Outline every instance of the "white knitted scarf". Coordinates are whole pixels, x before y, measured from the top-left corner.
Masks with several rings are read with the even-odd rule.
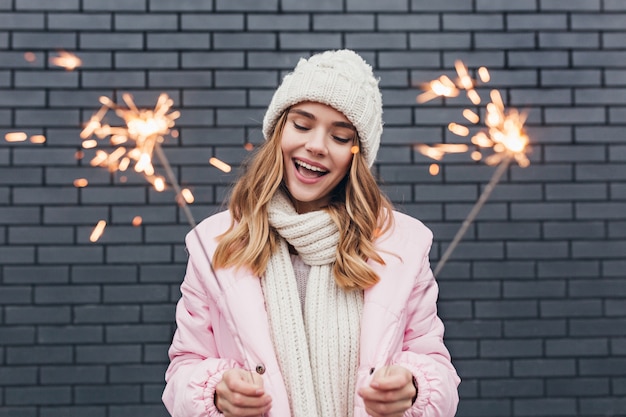
[[[279,251],[272,255],[261,283],[265,298],[273,341],[288,392],[292,417],[307,417],[352,416],[359,347],[360,321],[363,304],[363,292],[359,290],[346,291],[338,286],[333,278],[332,267],[336,257],[336,249],[339,238],[339,231],[327,212],[320,211],[298,214],[287,197],[279,190],[269,204],[269,222],[281,236]],[[295,277],[287,243],[293,246],[306,264],[311,266],[307,285],[303,319]]]

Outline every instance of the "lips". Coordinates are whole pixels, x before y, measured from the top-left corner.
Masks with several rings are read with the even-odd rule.
[[[298,159],[294,159],[294,163],[298,172],[304,177],[309,178],[315,178],[320,177],[327,174],[329,171],[321,167],[309,164],[303,161]]]

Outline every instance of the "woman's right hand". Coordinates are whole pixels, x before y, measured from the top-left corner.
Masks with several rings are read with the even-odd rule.
[[[271,397],[263,390],[263,380],[258,374],[240,369],[231,369],[223,373],[222,380],[216,385],[215,403],[217,408],[227,417],[250,417],[263,416],[271,407]]]

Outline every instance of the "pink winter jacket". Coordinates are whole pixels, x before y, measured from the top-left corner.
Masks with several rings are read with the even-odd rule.
[[[286,417],[290,415],[288,397],[273,346],[259,278],[243,269],[218,269],[219,286],[209,266],[206,251],[210,259],[216,247],[215,237],[227,230],[230,224],[229,212],[222,212],[203,221],[186,238],[189,261],[176,312],[177,328],[169,353],[171,362],[167,371],[163,402],[173,417],[197,417],[222,416],[213,404],[215,387],[222,377],[223,372],[234,367],[249,367],[262,375],[266,392],[272,396],[272,408],[266,417]],[[414,417],[451,417],[455,415],[458,399],[457,387],[460,382],[443,342],[444,327],[436,312],[438,288],[430,269],[428,257],[433,235],[420,221],[394,211],[394,227],[375,242],[386,265],[370,262],[381,281],[364,293],[360,346],[360,361],[357,379],[357,388],[369,383],[370,374],[388,360],[411,371],[417,381],[418,395],[414,404],[404,415]],[[367,416],[361,396],[355,394],[354,417]]]

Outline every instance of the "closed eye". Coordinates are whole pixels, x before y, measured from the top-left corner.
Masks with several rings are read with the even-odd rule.
[[[293,125],[295,129],[302,131],[307,131],[310,129],[304,126],[300,125],[299,125],[295,122],[293,122]]]

